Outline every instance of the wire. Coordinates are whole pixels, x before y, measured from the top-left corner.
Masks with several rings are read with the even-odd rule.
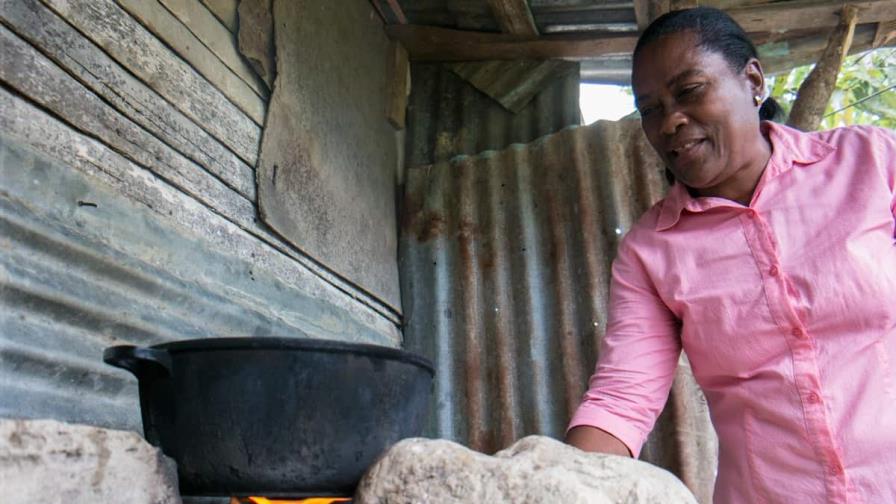
[[[868,96],[854,102],[838,110],[832,112],[823,116],[822,118],[826,118],[855,106],[873,98],[890,90],[896,88],[896,84],[895,84],[874,93]]]

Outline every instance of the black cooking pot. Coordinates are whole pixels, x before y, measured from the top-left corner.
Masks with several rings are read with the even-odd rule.
[[[350,495],[368,466],[385,449],[402,438],[421,435],[426,418],[433,374],[432,364],[424,358],[393,348],[319,340],[280,338],[217,338],[181,341],[144,348],[118,346],[105,349],[104,362],[131,371],[138,379],[145,438],[177,462],[182,495],[216,495],[311,496]]]

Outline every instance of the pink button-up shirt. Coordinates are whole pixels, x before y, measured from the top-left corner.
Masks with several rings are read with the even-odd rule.
[[[714,501],[721,503],[896,503],[896,239],[896,139],[892,131],[864,126],[807,134],[779,125],[763,122],[774,150],[748,207],[718,197],[692,198],[680,184],[643,216],[624,238],[613,266],[608,326],[595,372],[582,402],[569,426],[592,425],[614,434],[637,456],[666,399],[682,347],[687,354],[695,377],[705,394],[719,441],[719,464]]]

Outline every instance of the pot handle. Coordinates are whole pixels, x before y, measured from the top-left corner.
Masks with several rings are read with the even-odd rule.
[[[171,356],[166,350],[142,347],[138,347],[131,345],[123,345],[106,348],[102,356],[105,363],[127,370],[134,374],[139,380],[150,375],[161,375],[170,376],[172,367]]]

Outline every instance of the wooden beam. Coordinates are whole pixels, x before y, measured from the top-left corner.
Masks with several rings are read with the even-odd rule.
[[[696,2],[701,6],[706,6],[724,10],[741,7],[774,3],[777,0],[700,0]]]
[[[402,43],[413,61],[466,61],[532,59],[584,59],[607,54],[629,53],[633,51],[637,36],[589,37],[564,35],[548,36],[522,40],[512,35],[463,31],[415,25],[393,25],[386,27],[386,32],[389,37]]]
[[[489,6],[501,29],[505,33],[522,37],[534,37],[538,36],[538,31],[526,0],[488,0]]]
[[[798,48],[793,50],[785,56],[780,56],[766,57],[762,58],[763,70],[767,76],[788,72],[797,67],[813,64],[818,61],[824,51],[824,47],[823,43],[820,47],[814,47],[813,43],[804,48]],[[854,35],[853,42],[849,50],[849,55],[861,53],[872,49],[873,33],[862,29],[862,27],[857,27]],[[891,41],[890,46],[895,42]]]
[[[872,46],[875,48],[885,45],[896,38],[896,19],[878,23],[876,32]]]
[[[609,54],[631,53],[637,38],[629,35],[597,36],[584,34],[570,35],[547,35],[539,37],[523,38],[513,35],[466,31],[416,25],[386,26],[388,36],[403,43],[413,61],[467,61],[558,58],[582,60]],[[816,29],[834,28],[839,22],[839,12],[843,4],[843,0],[822,0],[785,2],[756,5],[753,0],[746,0],[749,6],[730,9],[728,13],[759,43],[776,38],[775,33],[804,30],[808,25]],[[857,24],[885,22],[896,19],[896,0],[865,0],[852,3],[858,10]],[[671,0],[636,0],[636,14],[640,12],[639,23],[644,24],[666,12],[671,5]],[[762,34],[757,40],[755,34]]]
[[[655,19],[671,10],[671,4],[670,0],[635,0],[634,5],[635,13],[639,31],[643,32],[646,27]]]
[[[636,20],[639,32],[643,32],[651,21],[650,17],[649,8],[650,0],[634,0],[634,7]]]
[[[406,109],[410,92],[411,81],[409,60],[407,51],[399,42],[391,41],[389,51],[386,76],[387,82],[386,117],[395,129],[401,130],[405,128]]]
[[[800,87],[787,122],[791,126],[806,131],[816,130],[820,123],[835,86],[841,65],[851,46],[858,15],[858,11],[856,7],[849,5],[842,9],[841,22],[831,35],[830,40],[823,54],[816,65]]]
[[[399,24],[407,24],[408,21],[402,9],[397,0],[370,0],[372,5],[373,5],[386,25]]]
[[[671,0],[671,10],[678,10],[691,8],[700,6],[701,5],[705,5],[705,3],[698,0]]]
[[[841,0],[814,0],[812,1],[786,2],[737,8],[726,11],[748,32],[775,32],[803,28],[810,24],[814,28],[836,27],[840,21],[840,12],[845,2]],[[896,19],[896,0],[868,0],[849,3],[857,8],[858,14],[857,22],[860,24],[886,21]]]

